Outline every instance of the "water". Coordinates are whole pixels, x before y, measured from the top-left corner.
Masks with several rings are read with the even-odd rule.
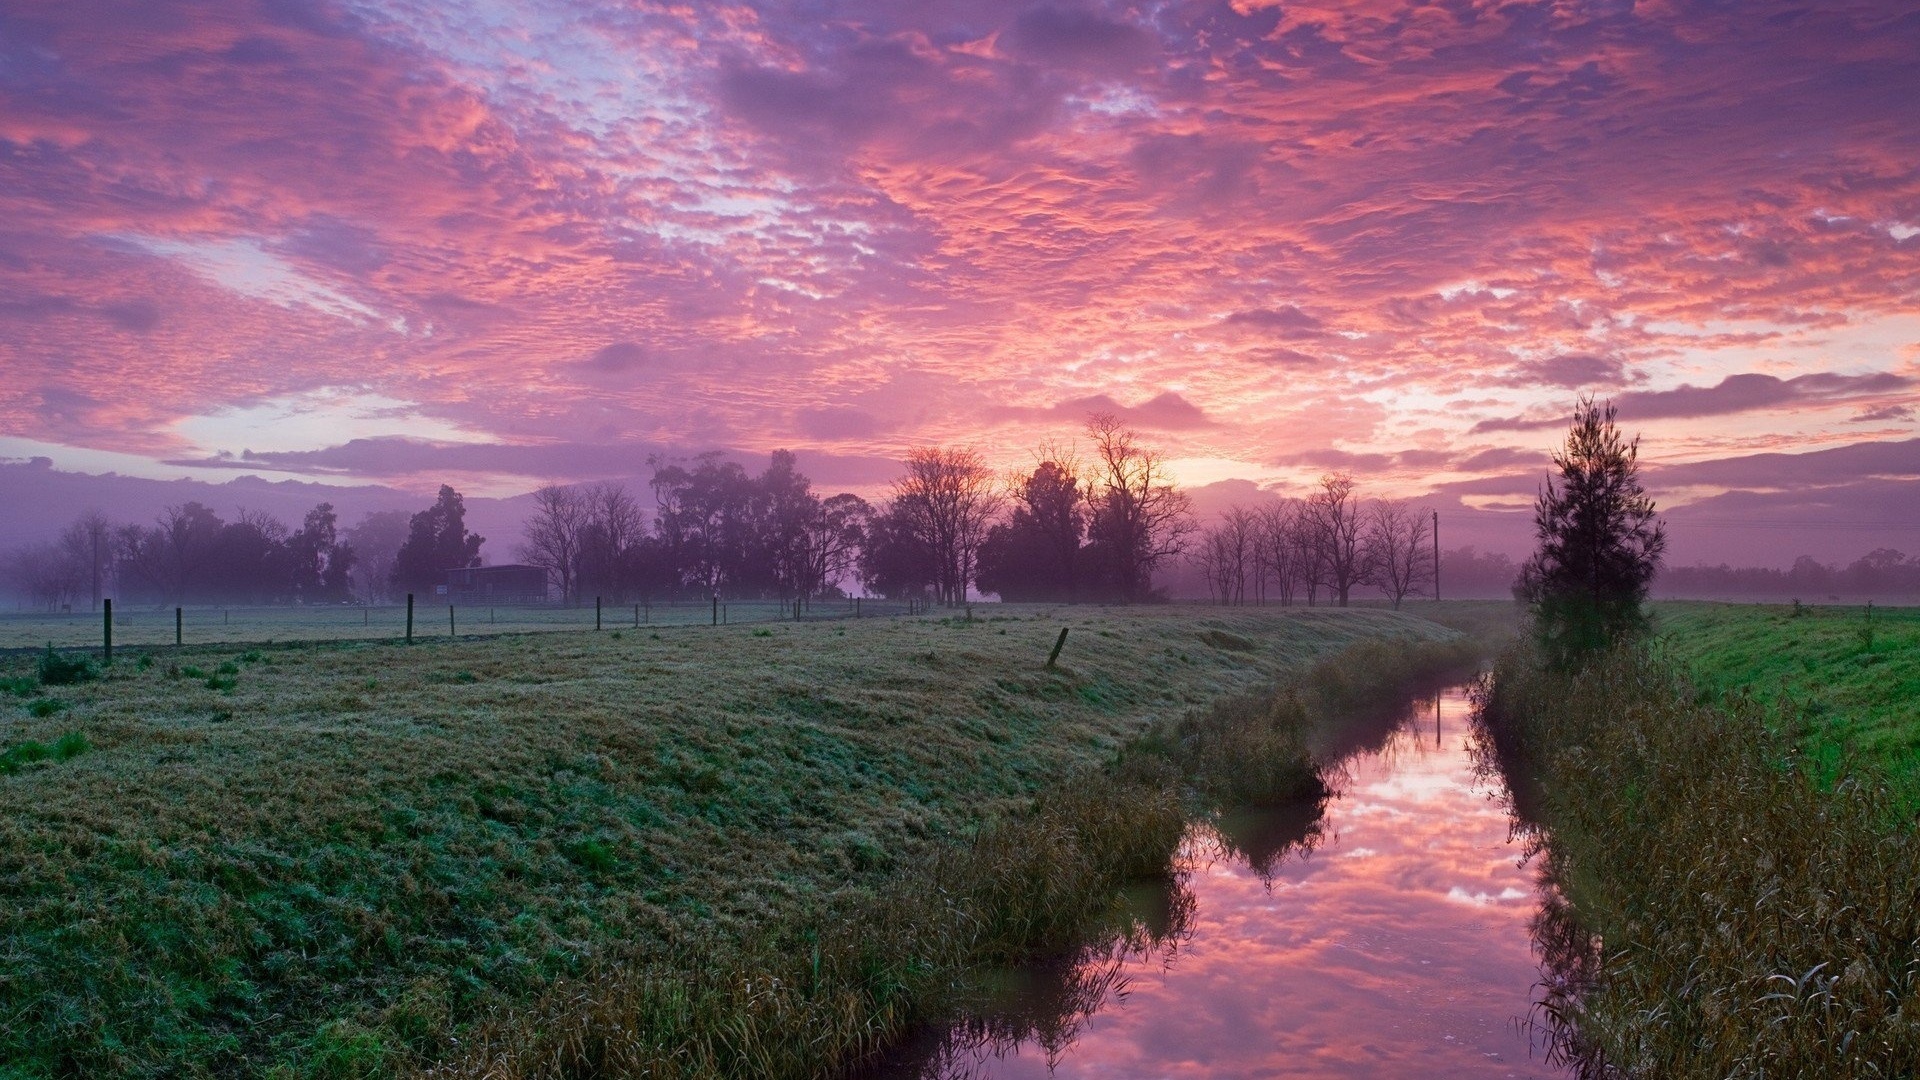
[[[1075,967],[1021,976],[999,1014],[976,1019],[894,1075],[929,1078],[1148,1077],[1561,1077],[1569,1073],[1544,1063],[1543,1047],[1525,1023],[1540,974],[1527,926],[1537,902],[1532,871],[1519,866],[1504,806],[1476,777],[1470,754],[1469,702],[1457,688],[1430,700],[1389,731],[1335,733],[1319,749],[1344,778],[1321,821],[1243,815],[1190,830],[1179,860],[1184,885],[1169,896],[1146,897],[1143,924],[1160,935],[1093,948]]]

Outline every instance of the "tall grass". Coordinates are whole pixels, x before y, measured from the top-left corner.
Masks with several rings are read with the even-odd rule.
[[[495,1015],[463,1038],[459,1056],[417,1075],[512,1080],[590,1076],[642,1076],[666,1078],[818,1076],[855,1066],[896,1041],[909,1027],[985,993],[971,976],[1052,953],[1079,954],[1086,929],[1112,910],[1128,880],[1163,874],[1184,829],[1185,815],[1165,764],[1134,757],[1118,768],[1063,784],[1019,817],[1003,821],[914,869],[896,873],[870,892],[776,927],[754,942],[719,948],[690,943],[674,954],[629,957],[554,987],[529,1007]],[[1067,982],[1077,996],[1099,996],[1098,978]]]
[[[1488,766],[1504,768],[1516,793],[1535,796],[1519,808],[1552,891],[1534,930],[1550,971],[1541,1008],[1557,1056],[1588,1077],[1888,1077],[1920,1075],[1920,837],[1898,811],[1885,777],[1869,766],[1848,767],[1826,788],[1774,716],[1752,698],[1697,690],[1673,660],[1651,650],[1623,648],[1570,675],[1547,674],[1525,651],[1507,654],[1480,693]]]

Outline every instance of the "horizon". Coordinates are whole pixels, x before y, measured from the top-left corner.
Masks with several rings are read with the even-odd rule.
[[[85,506],[150,505],[150,481],[192,480],[209,499],[338,490],[344,513],[427,499],[440,482],[502,507],[542,484],[644,478],[646,458],[717,450],[749,467],[789,448],[820,492],[881,493],[913,447],[977,445],[1002,472],[1104,410],[1141,432],[1205,509],[1303,492],[1325,471],[1352,471],[1369,495],[1409,497],[1442,513],[1442,545],[1522,554],[1531,544],[1531,502],[1578,393],[1615,402],[1674,537],[1668,564],[1845,561],[1882,546],[1920,551],[1920,142],[1911,107],[1920,97],[1920,14],[1894,2],[1808,10],[1790,5],[1289,5],[848,4],[829,22],[805,7],[332,4],[107,4],[0,12],[0,467],[0,550],[51,534]],[[497,563],[519,538],[494,527],[487,554]]]

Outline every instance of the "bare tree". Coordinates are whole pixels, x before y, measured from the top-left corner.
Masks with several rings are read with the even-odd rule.
[[[533,491],[535,510],[524,526],[525,541],[517,548],[518,555],[528,563],[545,568],[560,589],[562,601],[569,603],[576,599],[579,562],[589,518],[588,500],[576,489],[550,484]]]
[[[1254,563],[1255,513],[1236,505],[1222,513],[1218,522],[1204,529],[1186,553],[1188,559],[1206,578],[1211,596],[1222,605],[1245,604],[1249,573]]]
[[[1419,594],[1433,581],[1432,540],[1427,510],[1413,511],[1405,500],[1376,500],[1366,507],[1366,524],[1363,542],[1373,581],[1398,609],[1406,596]]]
[[[116,557],[116,548],[113,524],[99,510],[89,510],[63,530],[58,544],[68,558],[81,568],[89,586],[92,610],[98,610]]]
[[[1298,503],[1287,501],[1265,506],[1258,512],[1255,555],[1266,579],[1271,581],[1277,598],[1282,605],[1291,605],[1307,582],[1312,547],[1302,542],[1301,533],[1304,516]]]
[[[852,575],[866,534],[867,523],[873,511],[865,501],[851,494],[839,494],[818,502],[802,526],[802,558],[799,565],[799,597],[804,601],[825,592],[830,586]]]
[[[975,578],[977,552],[1004,499],[980,455],[970,448],[921,448],[908,452],[906,475],[894,483],[894,504],[934,560],[936,598],[950,605],[964,602],[968,587]]]
[[[1342,607],[1348,606],[1352,588],[1368,579],[1368,568],[1362,543],[1362,516],[1359,503],[1354,494],[1358,482],[1348,473],[1338,472],[1322,475],[1317,489],[1308,498],[1305,507],[1317,556],[1317,582],[1327,586],[1333,599]]]
[[[627,596],[629,555],[634,546],[645,534],[644,515],[639,505],[619,482],[608,481],[577,489],[583,518],[574,584],[577,590],[593,589],[611,594],[619,601]]]
[[[84,565],[75,561],[60,545],[42,542],[18,549],[8,554],[5,566],[6,575],[20,595],[33,605],[51,611],[71,603],[80,589],[85,586]]]
[[[1190,497],[1175,488],[1161,454],[1139,445],[1135,434],[1110,414],[1095,414],[1086,425],[1095,460],[1087,491],[1092,517],[1088,536],[1100,547],[1113,586],[1121,599],[1128,601],[1144,600],[1151,592],[1151,575],[1160,564],[1183,553],[1196,527],[1192,517]]]

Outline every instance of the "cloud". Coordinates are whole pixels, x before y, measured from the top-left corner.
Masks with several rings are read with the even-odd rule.
[[[1588,387],[1618,385],[1626,379],[1625,363],[1620,358],[1576,353],[1551,356],[1518,364],[1507,381],[1512,385],[1536,385],[1575,389]]]
[[[1861,398],[1910,390],[1915,379],[1894,373],[1884,372],[1853,376],[1817,372],[1784,380],[1772,375],[1749,373],[1730,376],[1710,388],[1685,385],[1669,390],[1627,392],[1612,398],[1623,421],[1710,417],[1766,409],[1827,406],[1847,403]],[[1474,425],[1474,433],[1529,430],[1565,425],[1565,415],[1485,420]]]
[[[1889,404],[1863,410],[1849,419],[1849,423],[1895,422],[1913,419],[1915,414],[1912,406],[1896,404]]]
[[[1134,71],[1151,61],[1158,51],[1158,42],[1143,29],[1084,8],[1043,5],[1022,13],[998,39],[998,46],[1009,55],[1032,62],[1110,75]]]
[[[1295,305],[1284,305],[1276,308],[1259,308],[1233,312],[1224,321],[1226,325],[1269,331],[1280,337],[1290,339],[1312,339],[1324,336],[1324,323]]]
[[[1094,414],[1109,414],[1128,425],[1163,431],[1184,431],[1214,426],[1217,422],[1177,392],[1166,391],[1136,406],[1124,406],[1105,393],[1067,400],[1047,408],[995,407],[987,409],[987,416],[1002,420],[1029,421],[1039,420],[1052,421],[1075,432]]]

